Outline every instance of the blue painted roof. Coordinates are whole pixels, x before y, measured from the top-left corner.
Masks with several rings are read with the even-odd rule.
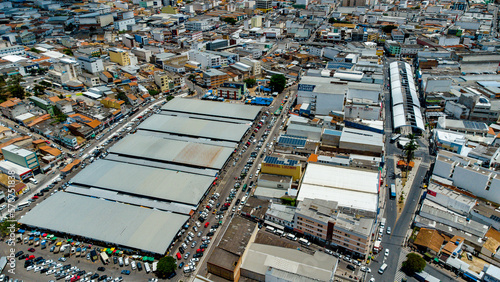
[[[342,132],[340,131],[330,129],[326,129],[325,128],[324,133],[330,135],[341,136],[342,134]]]

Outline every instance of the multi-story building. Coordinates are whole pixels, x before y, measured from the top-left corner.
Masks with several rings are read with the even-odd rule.
[[[36,153],[19,147],[15,145],[9,145],[1,149],[4,159],[30,169],[35,170],[40,166]]]
[[[274,226],[278,225],[283,227],[289,230],[293,230],[296,207],[283,205],[274,203],[271,202],[266,212],[265,217],[265,224]]]
[[[114,99],[107,97],[105,98],[100,100],[101,104],[102,104],[107,108],[114,108],[120,110],[122,105],[126,102],[125,101]]]
[[[78,63],[80,64],[81,68],[85,70],[90,73],[94,74],[99,72],[104,71],[104,68],[102,60],[98,58],[92,57],[78,57]]]
[[[174,84],[168,73],[160,71],[156,71],[154,74],[154,79],[157,86],[160,87],[161,92],[167,92],[174,87]]]
[[[328,246],[332,246],[344,249],[345,251],[352,252],[355,257],[364,257],[368,254],[374,219],[370,218],[360,217],[353,215],[344,214],[339,210],[337,202],[317,199],[306,198],[298,204],[295,215],[294,222],[294,231],[304,234],[304,236],[312,240]]]
[[[252,17],[250,21],[251,28],[260,27],[258,28],[262,27],[263,17],[259,15]]]
[[[393,40],[402,44],[404,43],[405,36],[402,30],[397,29],[393,29],[391,32],[391,34],[392,40]]]
[[[222,48],[227,47],[229,43],[228,44],[228,40],[223,39],[220,39],[209,42],[206,45],[206,49],[209,50],[213,51]]]
[[[188,54],[188,58],[190,61],[194,61],[200,63],[202,68],[206,69],[207,68],[220,67],[222,64],[222,59],[220,55],[216,55],[205,52],[201,52],[196,50],[190,50]]]
[[[116,48],[110,48],[109,51],[110,61],[113,62],[120,64],[121,66],[125,66],[130,65],[130,57],[128,52],[122,49]]]
[[[27,112],[27,108],[21,100],[17,98],[10,98],[10,99],[2,103],[0,103],[0,110],[4,116],[13,119],[17,116],[18,116]]]
[[[210,88],[216,88],[220,86],[222,84],[229,79],[229,76],[225,73],[215,69],[209,69],[205,71],[203,71],[203,81],[204,85]]]
[[[131,52],[139,59],[141,60],[149,63],[151,60],[152,54],[151,50],[140,48],[134,47],[136,48],[132,48]]]
[[[401,44],[395,41],[391,40],[386,40],[384,47],[386,51],[389,55],[394,56],[401,54]]]
[[[255,3],[255,8],[264,12],[266,12],[272,9],[272,1],[268,0],[257,0]]]
[[[47,73],[47,77],[49,77],[53,82],[61,84],[65,84],[70,81],[76,80],[79,73],[81,73],[81,69],[80,65],[76,60],[67,58],[59,59],[59,62],[53,64],[53,68]]]
[[[250,58],[242,58],[241,57],[240,62],[250,66],[252,67],[252,75],[257,78],[261,76],[261,71],[262,67],[261,65],[261,61],[252,59]]]
[[[98,86],[102,83],[101,82],[98,75],[96,74],[82,73],[79,78],[80,78],[87,87],[93,87]]]
[[[0,49],[0,56],[13,55],[23,55],[26,53],[24,47],[22,46],[17,45],[13,46],[1,48]]]
[[[27,45],[32,45],[36,43],[36,37],[34,33],[30,32],[25,30],[25,31],[20,32],[16,38],[16,40],[18,44]]]
[[[222,98],[229,99],[240,100],[245,94],[247,90],[246,87],[246,83],[234,82],[224,82],[217,90],[217,96]]]
[[[205,31],[210,29],[211,27],[210,21],[206,20],[202,20],[198,21],[189,21],[185,23],[185,28],[191,31]]]
[[[134,25],[135,23],[135,19],[133,18],[128,18],[130,19],[126,19],[114,22],[114,26],[115,30],[122,31],[127,30],[129,25]]]

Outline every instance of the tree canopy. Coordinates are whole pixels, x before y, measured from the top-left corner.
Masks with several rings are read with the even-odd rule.
[[[224,18],[221,20],[232,25],[236,24],[237,20],[233,18],[227,17],[225,18]]]
[[[392,30],[398,28],[394,25],[386,25],[382,27],[382,31],[385,33],[390,33]]]
[[[256,81],[256,80],[252,78],[248,78],[244,80],[244,81],[249,89],[250,88],[251,88],[255,86],[257,82]]]
[[[403,148],[403,152],[405,156],[407,164],[409,165],[410,161],[412,161],[414,158],[414,154],[417,149],[418,149],[418,145],[416,142],[416,136],[413,134],[409,134],[408,137],[409,141],[408,142]]]
[[[286,77],[284,75],[280,74],[276,74],[271,76],[270,83],[269,82],[272,91],[281,93],[284,89],[286,85],[287,81]]]
[[[402,263],[402,270],[406,272],[407,274],[412,275],[419,272],[423,271],[426,265],[426,261],[419,255],[415,253],[409,253],[407,256],[407,260]]]
[[[167,256],[160,259],[157,266],[157,274],[160,278],[164,278],[168,276],[170,274],[175,271],[177,265],[176,264],[176,260],[171,256]]]

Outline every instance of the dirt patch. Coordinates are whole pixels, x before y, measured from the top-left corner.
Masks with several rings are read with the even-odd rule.
[[[464,252],[464,256],[461,257],[461,261],[465,262],[470,265],[469,270],[476,272],[474,273],[480,273],[483,269],[484,265],[488,263],[487,262],[479,258],[472,256],[473,260],[472,261],[468,259]]]

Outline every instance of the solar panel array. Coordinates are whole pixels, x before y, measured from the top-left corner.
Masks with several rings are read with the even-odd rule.
[[[278,140],[278,143],[283,145],[287,145],[295,147],[304,147],[306,143],[307,139],[306,137],[289,135],[281,135]]]
[[[484,123],[481,123],[465,120],[464,119],[463,123],[466,128],[471,129],[479,130],[483,130],[487,129]]]
[[[294,160],[284,159],[278,159],[277,157],[267,156],[266,156],[264,160],[264,163],[271,164],[281,165],[294,166],[298,164],[298,161]]]

